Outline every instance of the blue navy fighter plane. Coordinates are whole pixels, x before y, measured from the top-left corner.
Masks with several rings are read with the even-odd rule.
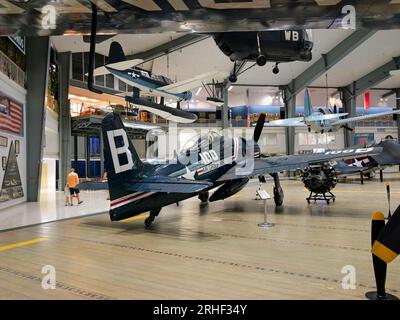
[[[118,114],[110,113],[103,119],[102,130],[104,141],[104,157],[108,180],[108,187],[110,194],[110,217],[112,221],[117,221],[149,211],[151,215],[145,220],[145,224],[148,228],[159,213],[162,207],[196,196],[203,201],[215,201],[227,198],[238,192],[246,185],[250,178],[269,174],[275,179],[274,198],[276,205],[282,205],[284,195],[279,181],[278,172],[306,167],[311,164],[324,163],[333,160],[352,158],[361,155],[376,154],[380,152],[380,148],[364,148],[330,151],[317,154],[305,155],[281,156],[265,158],[260,158],[260,148],[257,143],[262,131],[266,115],[261,113],[252,139],[246,139],[239,137],[225,137],[213,132],[195,139],[177,155],[174,161],[164,164],[151,164],[140,159],[129,139],[122,121]],[[219,188],[209,198],[209,191],[215,187]]]
[[[229,73],[214,71],[202,74],[192,78],[177,82],[174,82],[166,77],[152,73],[136,66],[144,62],[140,59],[127,60],[127,59],[119,42],[113,41],[110,46],[109,54],[106,65],[96,68],[93,72],[94,76],[109,74],[113,75],[120,80],[136,89],[129,95],[124,94],[125,100],[136,105],[140,105],[140,109],[148,111],[158,115],[168,120],[184,123],[190,123],[198,119],[196,115],[186,111],[180,110],[179,102],[190,100],[192,96],[191,90],[211,81],[221,81],[227,77]],[[161,97],[161,103],[156,103],[140,98],[140,92],[150,96],[154,96]],[[177,109],[164,105],[164,98],[170,99],[177,102]]]

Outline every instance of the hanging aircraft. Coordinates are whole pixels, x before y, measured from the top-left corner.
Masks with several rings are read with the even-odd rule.
[[[312,53],[313,43],[311,40],[310,31],[301,30],[280,30],[256,32],[223,32],[213,34],[213,37],[220,50],[226,55],[235,63],[233,70],[228,80],[233,83],[237,81],[237,76],[250,68],[250,67],[242,71],[242,67],[241,63],[248,62],[254,62],[259,66],[264,66],[268,61],[275,62],[275,66],[272,70],[274,74],[279,74],[279,69],[278,64],[282,62],[301,61],[309,62],[312,58]]]
[[[323,108],[315,112],[312,106],[308,90],[306,88],[304,95],[304,116],[302,117],[290,118],[270,121],[264,125],[270,127],[308,127],[308,131],[317,133],[332,132],[339,130],[341,128],[352,131],[353,129],[348,126],[349,123],[375,118],[388,115],[400,114],[400,109],[396,110],[361,116],[343,118],[349,114],[347,113],[338,113],[330,111],[326,112]]]
[[[102,132],[104,140],[104,149],[105,169],[107,173],[110,196],[110,217],[112,221],[118,221],[150,210],[150,215],[145,221],[146,227],[150,226],[163,207],[192,197],[197,196],[203,201],[215,201],[225,199],[240,191],[247,183],[251,177],[262,176],[268,174],[274,177],[274,200],[277,205],[281,205],[283,201],[283,191],[280,185],[278,172],[306,167],[312,164],[328,162],[334,160],[351,158],[361,155],[378,154],[381,148],[359,148],[324,152],[319,154],[284,156],[260,158],[260,148],[257,142],[261,135],[266,115],[261,113],[254,131],[253,139],[246,139],[239,137],[225,137],[211,131],[207,135],[196,137],[170,162],[163,164],[152,164],[141,161],[127,135],[126,130],[118,114],[110,113],[102,121]],[[209,198],[209,191],[215,187],[219,188]]]
[[[196,77],[178,82],[174,82],[166,77],[154,74],[137,66],[144,61],[140,59],[127,60],[122,48],[118,42],[113,41],[110,46],[109,55],[106,64],[93,70],[93,76],[110,74],[136,89],[132,92],[132,96],[124,95],[126,101],[135,105],[139,105],[141,110],[145,110],[158,115],[168,120],[184,123],[190,123],[198,119],[196,115],[186,111],[180,110],[180,102],[190,100],[192,96],[190,90],[198,87],[205,83],[216,80],[219,81],[227,77],[227,73],[215,71],[196,76]],[[147,95],[161,97],[160,103],[156,103],[145,99],[140,98],[140,92]],[[177,108],[170,107],[164,104],[165,98],[177,101]]]

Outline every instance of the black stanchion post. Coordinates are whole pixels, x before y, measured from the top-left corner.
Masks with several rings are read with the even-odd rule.
[[[391,214],[391,210],[390,195],[390,186],[388,183],[386,186],[387,197],[389,210],[388,211],[388,219],[390,219],[392,215]]]

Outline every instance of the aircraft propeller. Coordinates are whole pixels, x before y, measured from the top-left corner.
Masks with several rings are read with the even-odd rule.
[[[344,129],[349,131],[353,131],[355,130],[347,125],[342,125],[341,128],[345,128]]]
[[[265,114],[264,112],[260,114],[258,119],[257,122],[254,132],[253,136],[253,140],[257,143],[261,135],[262,131],[263,130],[266,117],[266,112]]]

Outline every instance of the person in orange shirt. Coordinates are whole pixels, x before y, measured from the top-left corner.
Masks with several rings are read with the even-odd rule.
[[[79,178],[77,173],[76,173],[74,168],[71,168],[70,172],[67,177],[67,183],[69,187],[70,195],[70,199],[71,207],[73,204],[73,200],[74,194],[77,199],[78,203],[78,205],[82,203],[83,201],[80,200],[79,194],[80,192],[78,187],[79,183]]]

